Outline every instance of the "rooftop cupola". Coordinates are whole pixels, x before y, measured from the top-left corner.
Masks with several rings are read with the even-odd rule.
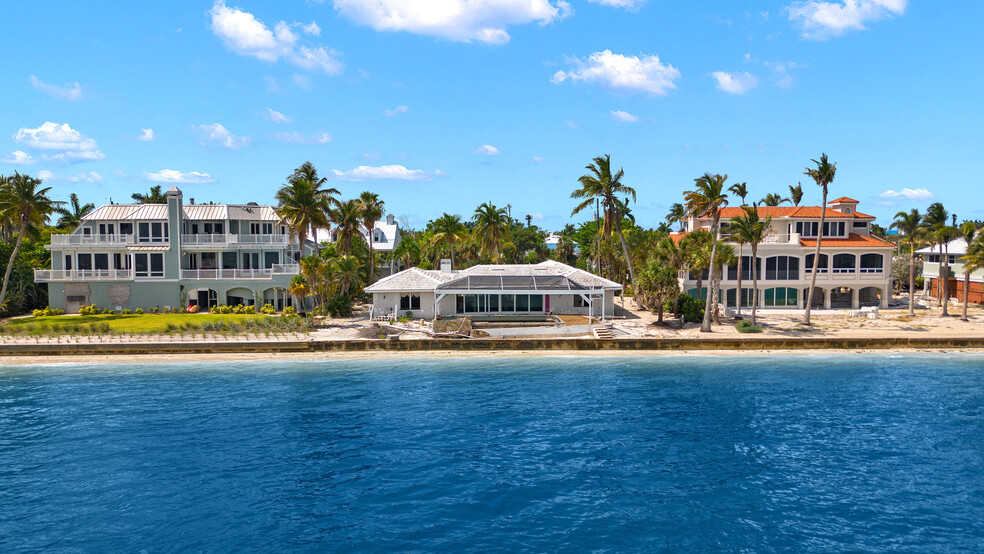
[[[828,202],[828,206],[832,209],[845,214],[854,214],[856,211],[856,207],[859,202],[848,197],[841,197]]]

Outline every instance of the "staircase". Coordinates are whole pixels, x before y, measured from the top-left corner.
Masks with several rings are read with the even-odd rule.
[[[593,332],[594,336],[597,340],[614,340],[614,337],[609,327],[598,326],[593,328]]]

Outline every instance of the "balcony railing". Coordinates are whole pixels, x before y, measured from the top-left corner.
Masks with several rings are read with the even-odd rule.
[[[262,235],[213,234],[183,234],[181,238],[183,246],[236,245],[248,245],[285,247],[288,245],[289,235],[284,234]]]
[[[51,245],[56,246],[87,245],[123,245],[135,243],[135,237],[131,234],[69,234],[67,235],[51,235]]]
[[[300,269],[299,265],[293,264],[275,264],[271,268],[257,269],[181,269],[181,279],[192,280],[266,280],[278,275],[295,275],[299,273]]]
[[[64,281],[108,281],[133,280],[133,271],[126,269],[114,269],[112,270],[35,270],[34,274],[35,282]]]

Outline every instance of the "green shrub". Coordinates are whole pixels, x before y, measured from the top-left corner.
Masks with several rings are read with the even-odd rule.
[[[144,314],[144,310],[141,308],[137,308],[134,312],[135,314],[140,315]]]
[[[764,332],[762,328],[752,324],[750,320],[741,320],[736,323],[735,327],[739,333],[760,333]]]
[[[45,310],[41,309],[33,309],[32,313],[34,317],[43,317],[47,314],[45,314]]]
[[[345,317],[349,316],[353,313],[352,300],[347,296],[338,295],[329,299],[325,305],[326,312],[332,317]]]
[[[132,312],[130,309],[123,309],[121,312],[121,314],[125,315],[129,315],[133,313]]]
[[[79,310],[79,314],[84,316],[100,314],[101,310],[94,304],[87,306],[83,305]]]
[[[244,308],[244,313],[247,314],[255,314],[256,312],[256,306],[254,305],[249,305]]]
[[[260,310],[261,313],[269,315],[272,315],[276,313],[276,310],[271,304],[267,303],[268,304],[264,304]]]
[[[64,315],[65,315],[65,311],[63,309],[57,308],[53,310],[52,311],[53,315],[57,316]]]
[[[102,313],[106,315],[113,314],[115,313],[113,309],[107,308],[103,310]]]
[[[157,314],[160,312],[160,308],[157,306],[152,306],[150,309],[150,310],[152,314]]]
[[[686,322],[697,323],[702,321],[705,303],[704,299],[698,299],[685,294],[677,297],[677,312]]]
[[[287,306],[283,311],[283,315],[286,316],[296,316],[297,314],[296,310],[291,306]]]

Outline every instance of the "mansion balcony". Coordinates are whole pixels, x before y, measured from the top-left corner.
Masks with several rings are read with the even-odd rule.
[[[257,247],[286,248],[290,242],[288,234],[249,235],[243,235],[231,234],[181,234],[181,243],[184,248],[207,249],[213,249],[217,247]]]
[[[129,269],[108,269],[104,270],[35,270],[34,273],[35,282],[83,281],[114,281],[133,280],[134,276],[134,272]]]
[[[292,276],[300,273],[300,266],[296,264],[274,264],[271,268],[255,269],[182,269],[180,277],[183,280],[269,280],[276,276]]]
[[[51,244],[46,246],[46,249],[64,249],[68,247],[79,247],[84,248],[89,247],[109,249],[124,249],[139,246],[169,246],[169,239],[165,237],[138,237],[132,234],[64,234],[60,235],[51,235]]]

